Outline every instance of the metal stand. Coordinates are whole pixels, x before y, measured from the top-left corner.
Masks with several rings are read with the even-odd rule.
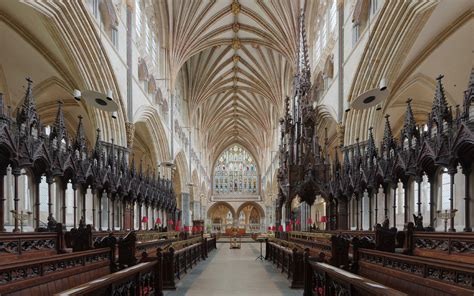
[[[259,260],[263,261],[264,259],[264,258],[262,254],[262,246],[263,240],[258,240],[260,244],[260,255],[254,260]]]

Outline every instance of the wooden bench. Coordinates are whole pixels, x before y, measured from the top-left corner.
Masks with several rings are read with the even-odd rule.
[[[410,295],[474,295],[474,268],[472,264],[468,263],[464,263],[399,254],[383,252],[374,250],[360,249],[358,252],[358,274],[396,289],[405,292]]]
[[[61,242],[60,237],[57,232],[44,232],[40,233],[0,233],[0,264],[4,264],[10,262],[16,262],[16,260],[22,260],[48,257],[60,253],[63,248]]]
[[[325,260],[335,266],[347,268],[349,265],[349,255],[350,241],[346,238],[332,232],[328,233],[318,232],[320,233],[300,232],[289,232],[288,237],[289,241],[299,244],[304,248],[309,248],[312,257],[321,257],[321,253],[324,254]]]
[[[462,233],[447,233],[425,232],[412,232],[408,231],[406,248],[408,249],[408,253],[416,256],[441,259],[451,261],[474,264],[474,233],[470,233],[466,232]]]
[[[176,280],[182,279],[182,275],[186,274],[190,269],[200,261],[206,259],[209,251],[215,246],[215,242],[207,243],[207,238],[196,237],[188,240],[175,242],[166,250],[158,249],[158,257],[163,257],[163,289],[176,290]],[[216,238],[211,238],[212,240]]]
[[[18,261],[0,266],[0,295],[47,295],[67,289],[94,279],[111,273],[111,267],[113,264],[113,259],[110,247],[93,250],[49,256],[42,259],[33,259]]]
[[[274,238],[266,239],[266,250],[265,259],[271,262],[276,265],[277,269],[281,269],[281,272],[287,274],[287,277],[290,281],[290,288],[302,288],[304,283],[303,272],[303,248],[300,246],[294,243]]]
[[[177,241],[173,243],[176,251],[170,246],[168,250],[158,249],[156,257],[149,257],[150,262],[143,262],[109,275],[104,276],[86,283],[55,294],[59,296],[74,295],[158,295],[157,296],[163,295],[163,288],[165,283],[167,289],[175,289],[175,278],[179,278],[191,268],[199,261],[205,258],[205,253],[216,247],[215,237],[200,239],[198,236],[186,241]]]
[[[309,259],[309,254],[307,251],[304,256],[304,275],[305,279],[304,284],[304,296],[323,295],[355,295],[368,296],[372,295],[389,296],[399,296],[408,295],[371,280],[325,263],[316,262]]]
[[[155,295],[159,296],[163,295],[161,279],[159,275],[161,273],[159,261],[152,261],[154,262],[141,263],[113,274],[100,277],[86,283],[58,293],[53,295],[59,296],[76,295],[93,295],[97,296],[120,295]]]
[[[118,261],[120,269],[134,265],[139,261],[145,261],[149,253],[156,254],[156,250],[159,248],[164,248],[170,245],[179,239],[179,232],[138,232],[132,231],[118,240]]]

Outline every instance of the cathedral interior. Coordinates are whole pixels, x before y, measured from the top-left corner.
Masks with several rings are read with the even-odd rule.
[[[474,172],[474,2],[470,0],[267,0],[1,0],[0,13],[0,295],[474,295]]]

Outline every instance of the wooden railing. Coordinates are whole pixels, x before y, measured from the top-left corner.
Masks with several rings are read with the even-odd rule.
[[[305,279],[303,296],[323,295],[325,296],[348,295],[355,295],[368,296],[372,295],[389,296],[397,296],[408,295],[396,290],[395,290],[363,277],[325,263],[316,262],[309,259],[309,254],[305,253],[304,259],[305,263],[305,270],[304,275]]]
[[[62,248],[61,243],[57,232],[45,232],[41,233],[0,233],[0,265],[10,261],[20,259],[29,259],[48,256],[58,254]]]
[[[325,231],[317,230],[313,230],[309,233],[314,234],[325,234],[338,235],[349,240],[351,240],[354,238],[363,239],[361,238],[366,238],[372,241],[375,241],[375,231],[359,231],[341,230]],[[304,233],[308,233],[306,232],[301,232]]]
[[[55,294],[56,296],[79,295],[93,295],[97,296],[120,295],[155,295],[159,296],[163,295],[161,279],[159,275],[161,273],[159,261],[154,261],[152,262],[142,263],[107,276],[102,277],[87,283],[59,293]]]
[[[358,274],[365,276],[411,294],[415,293],[420,290],[429,291],[434,294],[439,293],[445,293],[445,295],[474,295],[474,268],[472,264],[443,260],[443,258],[438,259],[383,252],[374,250],[360,249],[358,252]]]
[[[25,295],[33,291],[27,290],[35,286],[35,290],[40,290],[54,292],[71,287],[78,283],[82,279],[76,275],[83,273],[95,277],[110,273],[113,260],[110,248],[103,248],[94,250],[56,255],[42,259],[27,260],[6,264],[0,266],[0,294],[5,295],[13,292],[24,291]],[[85,277],[82,278],[86,281]]]
[[[424,232],[414,232],[411,237],[407,236],[407,247],[413,255],[425,257],[437,258],[445,260],[474,264],[474,233],[446,233]]]
[[[171,246],[168,250],[158,249],[155,257],[149,257],[150,262],[143,262],[110,275],[97,279],[85,284],[61,292],[55,295],[154,295],[163,296],[163,289],[176,289],[175,280],[179,279],[201,260],[205,259],[209,251],[216,246],[214,237],[197,240],[193,238],[187,242],[193,241],[193,244],[185,246],[178,250],[174,250]]]
[[[187,273],[197,262],[206,258],[205,245],[202,241],[200,241],[190,245],[182,248],[176,251],[172,246],[166,251],[159,250],[159,253],[162,253],[163,259],[163,289],[176,289],[176,279],[181,279],[182,275]]]
[[[266,250],[265,259],[271,261],[279,270],[280,268],[282,273],[286,273],[288,278],[290,281],[290,288],[302,288],[304,283],[303,270],[303,250],[290,243],[291,244],[286,243],[286,245],[281,245],[278,243],[285,243],[277,239],[268,240],[267,238],[266,243]]]

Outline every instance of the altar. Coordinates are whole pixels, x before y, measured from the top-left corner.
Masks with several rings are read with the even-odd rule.
[[[232,236],[234,232],[241,236],[246,234],[246,228],[244,227],[227,227],[225,230],[225,234],[229,236]]]

